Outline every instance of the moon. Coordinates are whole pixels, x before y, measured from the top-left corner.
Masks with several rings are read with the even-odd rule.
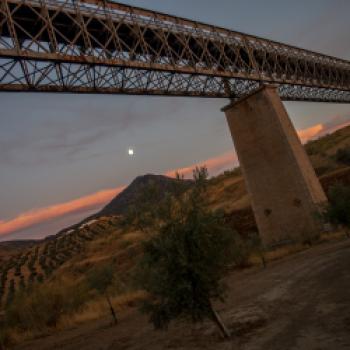
[[[128,149],[128,154],[129,156],[133,156],[134,154],[134,150],[131,148]]]

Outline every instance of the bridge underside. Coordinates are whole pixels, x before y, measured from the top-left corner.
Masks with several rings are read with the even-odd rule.
[[[350,103],[350,63],[344,60],[301,49],[280,43],[185,19],[116,3],[106,0],[0,0],[0,91],[66,92],[131,94],[239,98],[250,93],[265,84],[278,84],[280,97],[285,100]]]
[[[224,98],[238,99],[258,89],[265,82],[236,78],[224,78],[215,76],[196,74],[191,74],[113,66],[106,66],[76,63],[30,60],[15,58],[0,58],[0,91],[47,92],[86,93],[119,94],[182,96]],[[278,89],[281,99],[287,101],[302,101],[350,103],[350,91],[327,88],[322,88],[291,84],[280,84]]]

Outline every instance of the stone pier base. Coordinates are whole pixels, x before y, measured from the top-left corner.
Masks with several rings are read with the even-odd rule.
[[[253,209],[260,235],[265,246],[270,247],[284,242],[305,240],[319,231],[321,227],[317,214],[320,205],[327,201],[326,197],[303,147],[274,86],[265,86],[247,97],[229,105],[224,109],[245,180],[251,199]]]

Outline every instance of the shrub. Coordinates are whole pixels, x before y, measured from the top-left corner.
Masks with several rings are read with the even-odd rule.
[[[12,279],[10,282],[10,283],[7,296],[6,304],[7,306],[11,304],[15,296],[15,281]]]
[[[109,290],[113,283],[114,279],[114,270],[111,264],[102,266],[93,268],[89,272],[87,276],[87,283],[90,288],[96,290],[99,294],[104,296],[107,302],[113,319],[115,324],[119,323],[117,319],[116,313],[111,302],[109,294]]]
[[[41,283],[44,281],[44,277],[43,274],[39,273],[37,276],[37,280],[40,284]]]
[[[337,161],[346,165],[350,165],[350,147],[345,147],[347,148],[341,148],[337,150],[336,155],[336,159]]]
[[[29,293],[22,292],[18,293],[12,304],[6,309],[6,324],[10,327],[17,327],[23,330],[42,330],[48,327],[55,327],[63,315],[71,314],[79,309],[85,302],[87,298],[87,293],[85,288],[81,285],[67,285],[64,283],[57,282],[46,285],[35,286]]]
[[[140,263],[139,278],[141,285],[150,295],[150,299],[144,302],[142,310],[150,315],[150,320],[156,328],[166,328],[172,320],[181,317],[188,319],[195,323],[207,318],[211,319],[218,326],[225,337],[230,336],[228,331],[213,308],[212,301],[217,299],[224,300],[224,286],[222,279],[232,259],[234,241],[232,232],[224,223],[224,218],[217,213],[213,213],[205,209],[204,201],[206,190],[207,172],[205,168],[194,170],[194,187],[186,198],[182,196],[169,198],[158,211],[161,215],[162,224],[154,236],[144,244],[144,255]]]
[[[21,265],[19,261],[16,266],[14,275],[18,277],[19,276],[21,275]]]
[[[329,188],[328,195],[329,199],[329,203],[325,211],[325,219],[334,224],[339,225],[345,228],[347,236],[349,236],[350,222],[350,186],[346,186],[341,184],[337,184]]]
[[[233,256],[233,260],[236,266],[240,268],[248,267],[251,265],[250,258],[254,253],[260,258],[263,265],[265,268],[266,264],[264,255],[264,251],[259,235],[256,233],[252,233],[243,237],[238,234],[234,234]]]
[[[26,287],[24,279],[24,276],[21,276],[19,284],[20,288],[22,291],[25,290]]]
[[[0,322],[0,350],[4,350],[9,348],[7,347],[11,345],[11,335],[8,329],[4,328]]]

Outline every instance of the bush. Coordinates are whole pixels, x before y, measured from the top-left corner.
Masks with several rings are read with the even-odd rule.
[[[212,301],[217,299],[224,300],[224,286],[222,278],[227,270],[227,266],[231,263],[234,243],[232,230],[225,225],[223,216],[206,210],[204,203],[206,191],[207,172],[205,168],[194,170],[194,187],[186,198],[182,196],[169,198],[157,212],[162,215],[156,220],[163,223],[153,227],[158,229],[150,240],[144,243],[144,256],[140,263],[139,278],[142,287],[150,294],[151,298],[143,303],[142,310],[150,315],[150,319],[156,328],[166,328],[172,320],[180,317],[188,319],[195,323],[208,318],[217,324],[224,336],[228,337],[229,333],[213,308]]]
[[[8,292],[7,296],[6,305],[10,305],[12,302],[15,296],[15,281],[12,279],[10,282],[9,289],[8,287]]]
[[[336,155],[336,159],[337,161],[346,165],[350,165],[350,147],[345,147],[347,148],[341,148],[337,150]]]
[[[90,288],[95,290],[101,295],[105,297],[107,302],[113,319],[115,324],[119,323],[117,317],[109,295],[110,289],[114,281],[114,270],[111,264],[107,264],[107,265],[96,267],[90,270],[87,276],[87,283]]]
[[[8,348],[11,344],[11,335],[8,329],[2,327],[1,323],[0,326],[0,350],[4,350]]]
[[[348,231],[350,228],[350,186],[346,186],[341,184],[338,184],[330,187],[328,194],[329,199],[329,203],[325,211],[325,219],[330,222],[337,225],[344,227],[346,229],[347,235],[349,235]]]
[[[55,327],[63,315],[70,314],[78,310],[85,302],[87,298],[87,293],[85,288],[80,285],[67,285],[63,283],[58,282],[34,287],[29,293],[22,292],[17,294],[12,304],[7,308],[5,320],[7,326],[12,327],[16,327],[23,330],[42,330],[48,327]]]

